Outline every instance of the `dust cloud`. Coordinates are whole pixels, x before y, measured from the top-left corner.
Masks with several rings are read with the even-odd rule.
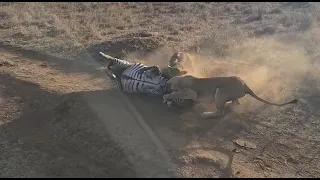
[[[315,54],[310,53],[310,40],[315,38],[317,31],[311,30],[301,33],[282,35],[277,35],[260,38],[247,38],[228,49],[223,56],[215,56],[204,54],[188,53],[188,54],[194,65],[193,69],[187,69],[188,73],[195,76],[200,77],[227,76],[238,76],[245,81],[252,90],[260,97],[269,101],[279,103],[297,98],[296,95],[299,89],[305,89],[308,81],[317,83],[311,86],[318,86],[320,78],[317,72],[319,68],[318,63],[314,60]],[[171,56],[174,51],[167,48],[163,48],[149,55],[145,60],[140,59],[137,61],[147,64],[156,64],[162,67],[167,65]],[[249,96],[240,99],[241,107],[240,111],[244,110],[249,111],[259,108],[264,104]],[[313,45],[312,47],[314,52],[320,47]],[[210,42],[205,45],[210,46]],[[213,47],[205,47],[209,49]]]
[[[312,67],[307,56],[305,54],[303,49],[295,45],[282,43],[275,38],[253,38],[243,42],[231,50],[225,57],[217,59],[211,59],[207,57],[203,62],[198,64],[196,76],[212,77],[213,76],[238,76],[245,81],[252,90],[259,96],[272,102],[281,102],[291,100],[293,93],[299,85],[303,82],[304,78]],[[252,98],[240,98],[240,104],[245,104],[244,108],[253,110],[263,104]]]
[[[199,77],[228,76],[238,76],[245,81],[252,90],[259,96],[272,102],[282,102],[291,100],[300,88],[305,88],[307,81],[314,80],[318,81],[320,78],[316,73],[319,66],[312,59],[310,55],[306,53],[306,43],[299,41],[300,42],[289,43],[283,40],[285,37],[271,36],[267,38],[249,38],[235,46],[227,52],[225,56],[217,58],[203,55],[189,54],[195,66],[192,75]],[[246,96],[245,98],[240,98],[241,109],[254,110],[264,104],[251,97]],[[299,36],[306,37],[303,33]]]

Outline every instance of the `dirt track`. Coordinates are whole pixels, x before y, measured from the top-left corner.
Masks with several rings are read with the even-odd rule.
[[[2,62],[1,71],[1,109],[1,163],[1,177],[173,177],[177,176],[194,177],[319,177],[319,142],[316,137],[305,139],[301,135],[308,133],[312,130],[307,124],[318,123],[312,120],[314,116],[309,116],[298,107],[288,107],[281,110],[283,116],[278,122],[276,126],[260,120],[265,117],[262,109],[260,116],[254,115],[244,118],[234,114],[229,115],[221,120],[211,121],[200,121],[192,112],[179,119],[179,113],[169,111],[163,106],[151,101],[147,102],[139,97],[127,97],[110,87],[103,73],[91,66],[65,61],[58,62],[56,58],[54,63],[49,59],[27,58],[17,52],[2,49],[0,53]],[[258,146],[254,149],[243,149],[234,145],[233,140],[238,137],[253,142]],[[299,128],[293,124],[305,122],[305,130],[298,130],[293,133],[285,131],[291,127]],[[70,69],[85,70],[88,73],[71,72]],[[298,114],[301,120],[291,117],[292,113]],[[271,108],[265,108],[277,114],[281,112]],[[310,120],[304,120],[300,117],[305,117]]]
[[[298,14],[292,17],[276,8],[266,11],[262,20],[258,21],[253,18],[259,9],[249,9],[256,4],[239,4],[232,8],[233,4],[225,3],[226,10],[223,5],[208,5],[208,9],[215,16],[208,15],[209,19],[200,22],[182,14],[182,20],[173,19],[164,24],[162,19],[156,21],[155,17],[148,14],[136,20],[151,19],[150,24],[146,24],[147,30],[152,26],[159,34],[147,31],[139,35],[140,29],[131,37],[129,32],[120,33],[119,38],[89,42],[86,38],[82,41],[91,45],[74,61],[41,54],[29,50],[17,49],[1,44],[0,55],[0,145],[0,177],[320,177],[320,148],[319,93],[320,84],[316,62],[319,58],[317,28],[309,27],[308,21],[302,18],[301,22],[297,20]],[[128,50],[145,52],[157,49],[158,54],[148,57],[147,63],[167,64],[161,60],[169,58],[172,49],[164,49],[163,56],[159,50],[160,44],[168,35],[168,40],[165,44],[175,43],[175,47],[191,45],[197,40],[189,37],[197,37],[212,29],[209,25],[219,24],[214,19],[224,19],[231,22],[217,27],[214,32],[221,35],[229,25],[231,30],[235,29],[232,24],[244,25],[248,29],[255,29],[255,36],[266,35],[263,41],[250,40],[248,44],[255,48],[239,49],[243,54],[228,54],[228,58],[237,60],[229,64],[234,65],[242,58],[246,60],[269,60],[271,67],[275,67],[276,62],[280,59],[289,61],[279,65],[280,77],[286,82],[302,80],[298,88],[294,89],[293,95],[301,100],[299,104],[285,107],[260,106],[253,110],[248,107],[248,112],[236,113],[231,112],[223,118],[214,120],[201,120],[192,112],[176,112],[169,110],[156,100],[139,97],[128,97],[110,87],[105,75],[94,60],[99,51],[108,51],[114,56],[132,55]],[[22,29],[6,28],[8,19],[3,18],[5,25],[2,30],[3,41],[26,46],[30,43],[48,50],[56,50],[56,54],[63,54],[66,49],[77,45],[76,41],[71,41],[65,44],[65,40],[73,40],[67,34],[57,35],[59,40],[45,36],[33,37],[35,23],[30,23],[30,31],[14,32]],[[257,74],[247,74],[259,95],[271,98],[279,97],[285,90],[274,90],[263,82],[273,82],[281,84],[275,78],[265,81],[259,77],[259,68]],[[305,59],[312,64],[314,74],[302,73],[287,79],[281,75],[283,68],[296,73]],[[170,8],[175,12],[179,6],[154,4],[155,14],[169,9],[168,15],[158,17],[165,19],[172,16]],[[271,33],[296,32],[295,30],[304,31],[297,35],[283,36],[283,44],[273,43]],[[216,51],[221,55],[225,54],[222,35],[221,42],[209,41],[208,52]],[[240,147],[232,141],[240,139],[255,146],[251,148]],[[16,5],[20,7],[8,12],[13,15],[18,14],[24,5]],[[141,13],[143,6],[132,6],[133,10]],[[142,27],[144,22],[138,23],[132,22],[134,26]],[[205,5],[201,5],[197,11],[204,12]],[[92,26],[91,22],[86,26],[80,25],[85,29]],[[198,27],[204,27],[201,31],[191,30]],[[31,4],[31,11],[39,7]],[[106,27],[101,27],[101,32],[106,33]],[[292,45],[297,46],[297,49],[286,48]],[[69,19],[65,24],[78,21]],[[257,102],[246,96],[243,101],[251,100]],[[161,25],[168,26],[168,33]],[[91,15],[93,10],[87,10],[87,14]],[[188,29],[185,24],[191,27],[190,34]],[[268,92],[258,92],[265,88]],[[57,15],[63,14],[60,8]],[[42,17],[55,17],[50,14]],[[119,32],[110,35],[117,37]],[[78,14],[74,13],[74,18],[78,18]],[[170,28],[180,22],[176,28]],[[38,42],[40,37],[46,39]],[[195,22],[189,25],[188,20]],[[226,37],[232,36],[225,32]],[[77,34],[71,37],[79,38]],[[185,11],[193,17],[192,13]],[[19,26],[27,24],[22,22]],[[246,72],[252,71],[244,68]]]
[[[93,177],[102,176],[131,177],[136,175],[146,177],[167,177],[173,176],[166,171],[169,165],[163,164],[168,157],[163,157],[163,152],[157,152],[162,149],[155,136],[146,131],[148,127],[142,124],[138,113],[128,105],[124,96],[118,92],[109,89],[105,86],[96,83],[107,84],[104,80],[91,77],[85,74],[68,74],[60,72],[38,59],[27,59],[21,56],[2,50],[1,55],[1,61],[11,63],[1,67],[1,84],[5,85],[2,89],[2,107],[7,107],[2,110],[2,144],[5,148],[1,149],[4,161],[1,161],[2,177]],[[41,160],[36,164],[37,159]]]

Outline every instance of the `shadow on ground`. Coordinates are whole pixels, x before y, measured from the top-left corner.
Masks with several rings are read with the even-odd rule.
[[[1,126],[1,142],[4,148],[0,150],[6,160],[1,162],[1,167],[8,169],[2,172],[1,177],[39,177],[39,173],[43,177],[141,177],[132,161],[128,160],[137,155],[123,152],[124,147],[111,136],[110,128],[118,131],[113,127],[106,127],[98,116],[97,112],[92,111],[92,106],[99,103],[107,112],[111,112],[110,116],[104,118],[113,123],[120,122],[117,115],[130,110],[124,106],[125,102],[120,103],[122,94],[115,89],[94,91],[89,91],[66,94],[59,94],[43,91],[38,85],[16,79],[3,73],[0,79],[5,86],[2,89],[3,95],[8,98],[17,97],[21,101],[19,117],[11,122]],[[238,136],[253,128],[257,124],[245,122],[248,118],[236,113],[230,113],[223,118],[212,120],[203,120],[193,113],[186,111],[169,110],[159,99],[134,96],[127,97],[143,119],[165,146],[166,150],[178,166],[185,166],[177,157],[187,153],[188,145],[196,139],[209,138],[206,142],[212,142],[212,150],[228,156],[227,168],[221,168],[214,162],[209,159],[203,160],[201,156],[195,158],[198,168],[203,166],[216,169],[224,174],[218,177],[232,177],[232,167],[233,155],[231,151],[232,145],[225,149],[221,148],[226,142],[230,142]],[[69,60],[40,55],[26,51],[20,51],[22,59],[24,56],[53,64],[49,67],[57,69],[63,73],[86,73],[96,77],[104,74],[95,68],[99,62],[97,54],[100,49],[96,47],[87,53],[91,59],[85,59],[88,63],[83,63],[76,60]],[[121,58],[121,47],[108,49],[109,54]],[[254,113],[258,114],[265,110],[263,106]],[[94,99],[94,104],[90,104],[86,98]],[[131,137],[142,132],[132,131]],[[5,48],[15,52],[15,48]],[[122,122],[131,122],[131,118]],[[13,169],[20,169],[20,171],[9,171]],[[13,166],[20,166],[17,168],[9,168]]]
[[[91,111],[91,106],[83,97],[90,97],[95,98],[97,104],[101,104],[105,106],[106,111],[113,111],[113,115],[108,118],[111,121],[117,121],[116,113],[121,113],[127,109],[116,102],[120,92],[114,89],[109,90],[89,91],[64,94],[59,94],[45,91],[35,84],[15,78],[7,74],[0,74],[0,78],[1,84],[6,85],[1,87],[1,94],[5,99],[14,98],[19,107],[19,116],[0,127],[2,133],[0,135],[2,147],[0,151],[3,159],[0,163],[0,167],[4,170],[0,175],[2,177],[137,177],[143,176],[135,171],[135,165],[128,160],[128,154],[123,152],[123,147],[110,136],[110,134],[95,112]],[[215,126],[219,129],[227,128],[232,129],[231,124],[222,123],[218,126],[215,121],[208,121],[201,123],[195,118],[191,120],[194,125],[188,126],[185,125],[186,121],[179,116],[186,111],[171,111],[158,99],[147,98],[141,97],[133,96],[128,98],[142,116],[144,120],[166,146],[166,150],[173,151],[182,149],[193,139],[196,134],[201,135],[212,128],[205,128]],[[170,138],[166,135],[175,133],[179,136]],[[101,95],[108,99],[100,99]],[[240,128],[234,128],[236,131]],[[225,134],[227,137],[231,134]]]
[[[110,136],[99,120],[82,99],[80,94],[74,93],[63,95],[43,91],[37,85],[22,81],[5,74],[1,74],[0,77],[1,84],[6,84],[1,89],[2,94],[7,98],[16,97],[19,101],[20,117],[0,127],[1,135],[1,147],[2,160],[0,161],[1,173],[0,177],[135,177],[137,176],[122,149]],[[10,171],[13,169],[18,170],[20,171]],[[19,166],[14,168],[11,166]]]

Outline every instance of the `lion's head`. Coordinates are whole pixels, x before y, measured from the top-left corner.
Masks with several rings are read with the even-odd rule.
[[[181,76],[187,74],[187,71],[185,71],[179,68],[175,67],[168,66],[168,67],[163,68],[162,70],[162,74],[169,79],[176,76]]]
[[[192,59],[188,53],[182,52],[177,52],[173,54],[170,59],[169,62],[168,68],[177,68],[182,71],[193,72],[194,68]]]

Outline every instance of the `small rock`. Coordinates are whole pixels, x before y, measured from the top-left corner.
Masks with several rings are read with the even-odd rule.
[[[243,11],[243,14],[252,14],[253,12],[253,10],[251,9],[247,9]]]
[[[256,14],[258,15],[253,15],[248,17],[246,20],[246,22],[250,23],[249,22],[257,21],[261,21],[263,17],[262,14]]]
[[[6,60],[0,60],[0,67],[10,67],[14,66],[14,63],[10,61]]]
[[[7,18],[9,17],[9,15],[7,12],[1,11],[0,11],[0,18],[4,18],[2,19]]]
[[[251,149],[255,149],[256,147],[257,146],[253,143],[246,141],[242,139],[237,139],[233,141],[233,142],[241,147],[243,147]]]
[[[47,68],[48,66],[48,64],[44,63],[39,65],[41,67]]]
[[[238,153],[242,152],[241,151],[237,149],[233,149],[232,152]]]
[[[299,162],[292,157],[288,157],[290,158],[287,158],[287,162],[294,164],[299,164]]]

